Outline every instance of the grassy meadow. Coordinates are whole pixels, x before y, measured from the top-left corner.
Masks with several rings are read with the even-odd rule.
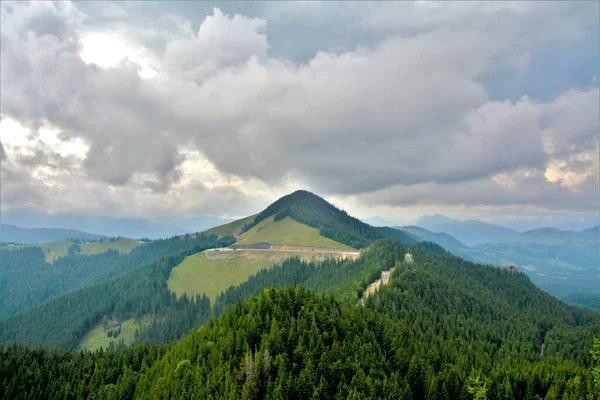
[[[346,249],[351,250],[352,248],[346,245],[324,237],[320,235],[319,230],[300,223],[288,217],[276,222],[274,220],[274,215],[262,221],[247,232],[241,235],[235,244],[244,245],[264,242],[276,245],[288,245],[327,248]]]
[[[135,330],[140,326],[140,322],[133,319],[129,319],[119,324],[112,322],[108,324],[108,330],[117,330],[120,324],[121,332],[117,338],[109,337],[104,328],[103,323],[98,324],[83,337],[77,349],[78,350],[88,350],[93,351],[102,347],[106,350],[111,342],[120,342],[122,339],[126,345],[131,345],[133,342]],[[147,319],[142,319],[141,324],[145,324]]]
[[[280,263],[287,258],[299,257],[306,261],[321,261],[328,257],[340,257],[340,255],[315,251],[300,252],[296,251],[246,250],[238,250],[234,251],[213,251],[198,253],[188,257],[180,264],[172,270],[168,282],[168,288],[180,297],[185,293],[189,296],[205,293],[213,305],[220,292],[233,285],[238,285],[244,282],[251,276],[261,270]]]
[[[128,253],[138,246],[142,244],[137,240],[129,238],[121,237],[112,241],[107,239],[100,242],[80,243],[80,250],[79,254],[84,255],[90,255],[99,254],[107,251],[113,249],[123,253]],[[44,253],[46,262],[51,263],[56,259],[68,255],[68,249],[73,245],[73,241],[56,241],[43,244],[39,246]]]
[[[240,233],[244,225],[251,222],[257,215],[253,215],[248,217],[234,221],[230,223],[212,228],[205,231],[202,233],[209,235],[213,234],[217,235],[236,234]]]

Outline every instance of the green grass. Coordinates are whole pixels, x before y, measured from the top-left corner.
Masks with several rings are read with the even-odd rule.
[[[93,351],[102,347],[106,350],[111,342],[119,342],[123,340],[125,344],[129,346],[133,343],[135,330],[140,326],[140,323],[132,318],[121,323],[121,334],[116,338],[108,337],[107,332],[104,328],[103,323],[99,323],[82,338],[77,350],[88,350]],[[113,321],[110,322],[108,330],[113,330],[117,329],[119,325]],[[143,318],[141,323],[144,324],[148,323],[147,318]]]
[[[122,253],[128,253],[136,247],[142,244],[138,240],[122,237],[121,238],[111,241],[107,239],[100,242],[80,243],[80,255],[92,255],[102,253],[112,249],[116,250]],[[63,257],[68,254],[68,249],[73,245],[73,241],[57,241],[43,244],[39,246],[45,254],[45,259],[47,263],[53,263],[55,258]]]
[[[253,215],[248,217],[234,221],[230,223],[209,229],[202,233],[209,235],[213,234],[217,235],[238,234],[240,233],[244,225],[252,221],[257,215]]]
[[[349,249],[353,249],[346,245],[324,237],[320,235],[319,230],[300,223],[288,217],[276,222],[274,220],[274,215],[262,221],[247,232],[241,235],[235,244],[244,245],[264,242],[276,245],[288,245],[327,248]]]
[[[134,248],[142,244],[137,240],[129,238],[121,237],[112,242],[108,239],[101,242],[92,242],[88,243],[80,244],[81,251],[80,254],[86,255],[90,255],[102,253],[112,249],[116,250],[122,253],[127,253],[131,252]]]
[[[285,251],[253,250],[238,250],[236,251],[222,251],[197,253],[188,257],[180,264],[172,270],[168,282],[168,288],[180,297],[185,293],[189,296],[197,294],[205,294],[209,297],[212,305],[220,292],[233,285],[238,285],[244,282],[251,276],[263,269],[271,267],[275,264],[279,264],[285,259],[296,256],[308,261],[321,261],[327,257],[338,257],[339,255],[314,251],[299,252]]]
[[[45,259],[47,263],[53,263],[54,260],[67,255],[69,247],[71,247],[73,243],[70,241],[54,241],[56,242],[51,242],[40,245],[40,247],[45,255]]]
[[[273,262],[267,257],[259,257],[252,259],[243,256],[243,251],[231,252],[231,257],[218,259],[208,259],[205,253],[198,253],[188,257],[179,265],[173,269],[168,281],[168,288],[179,296],[185,293],[192,295],[205,293],[213,304],[219,293],[230,286],[242,283],[252,275],[261,270],[272,266]]]

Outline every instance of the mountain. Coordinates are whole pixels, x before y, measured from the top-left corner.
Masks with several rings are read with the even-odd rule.
[[[92,234],[80,231],[68,229],[48,228],[37,228],[33,229],[23,228],[12,225],[0,224],[0,242],[27,244],[37,244],[55,241],[59,241],[72,239],[76,239],[84,241],[97,241],[106,237],[102,235]]]
[[[394,228],[371,228],[313,194],[300,191],[284,197],[254,216],[220,227],[218,235],[194,234],[145,243],[129,252],[145,259],[130,260],[116,252],[106,252],[106,266],[80,264],[103,255],[88,256],[55,266],[60,283],[90,269],[103,271],[119,259],[122,264],[114,278],[79,286],[34,307],[0,321],[0,398],[358,398],[465,399],[469,391],[484,392],[487,398],[589,398],[592,392],[591,351],[594,336],[600,331],[600,314],[568,305],[538,289],[526,275],[515,268],[499,268],[469,262],[428,241],[407,246],[397,241],[380,237],[401,234],[417,242],[413,235]],[[276,253],[280,250],[234,250],[228,247],[237,239],[227,234],[239,231],[238,244],[266,240],[300,246],[302,241],[335,242],[347,247],[362,245],[360,253],[346,248],[336,249],[355,257],[327,257],[305,261],[304,257],[284,254],[256,267],[257,254]],[[207,259],[215,265],[203,265],[189,277],[201,281],[206,291],[176,296],[169,283],[175,270],[184,267],[191,258]],[[15,257],[15,271],[20,267],[24,250],[33,251],[36,247],[5,252]],[[100,343],[111,351],[86,352]],[[18,298],[17,293],[0,295],[0,301]],[[33,281],[48,279],[20,270]],[[449,238],[413,229],[425,237]],[[291,254],[317,253],[313,247]],[[240,270],[254,270],[240,279]],[[239,263],[240,253],[252,255]],[[572,300],[589,303],[595,299]],[[53,270],[47,267],[32,271]],[[32,349],[24,346],[46,346]]]
[[[376,216],[375,217],[369,218],[364,220],[363,222],[367,223],[372,226],[377,227],[392,227],[397,225],[401,225],[398,222],[390,221],[380,217]]]
[[[270,267],[275,263],[294,257],[306,262],[320,262],[329,258],[333,259],[356,258],[360,254],[354,246],[363,248],[373,242],[374,238],[380,239],[386,237],[410,245],[415,245],[420,241],[399,230],[386,227],[374,228],[348,215],[314,194],[304,191],[297,191],[276,201],[259,214],[204,231],[203,234],[214,234],[220,237],[228,233],[236,237],[236,243],[226,250],[196,254],[187,257],[179,264],[172,269],[167,284],[169,289],[179,296],[187,295],[189,297],[205,294],[212,301],[229,286],[241,284],[257,272]]]
[[[261,213],[205,231],[204,236],[216,235],[217,239],[230,234],[237,237],[236,247],[245,248],[280,246],[269,251],[242,251],[223,257],[200,255],[188,258],[181,266],[176,265],[174,274],[168,276],[168,288],[180,295],[211,294],[212,299],[229,285],[240,283],[259,270],[291,257],[298,257],[306,261],[319,261],[329,257],[342,257],[359,255],[348,243],[366,245],[385,236],[410,244],[417,244],[416,240],[399,231],[388,228],[373,228],[339,210],[312,193],[300,191],[280,199]],[[164,240],[154,240],[140,246],[138,241],[125,238],[87,244],[68,241],[52,242],[39,247],[25,249],[13,248],[0,254],[0,260],[5,268],[0,271],[0,278],[5,285],[0,285],[0,318],[10,316],[50,300],[68,291],[114,278],[142,264],[156,261],[176,250],[180,251],[194,245],[197,235],[191,234]],[[218,281],[212,284],[204,277],[209,270]],[[236,273],[223,273],[235,267]],[[299,222],[295,218],[308,223]]]
[[[348,215],[345,211],[339,209],[313,193],[301,189],[277,200],[260,213],[231,223],[204,231],[205,234],[231,234],[239,237],[237,245],[245,246],[256,244],[264,244],[285,245],[324,248],[363,248],[373,241],[384,238],[388,238],[399,241],[405,244],[415,244],[419,241],[403,232],[389,227],[374,227]],[[305,227],[313,228],[312,232]]]
[[[227,223],[223,225],[217,226],[203,231],[204,234],[211,235],[231,235],[237,237],[241,232],[244,226],[252,222],[257,215],[253,215],[248,217],[247,217]]]
[[[135,238],[146,238],[155,239],[169,237],[186,233],[186,230],[171,223],[138,218],[115,218],[91,216],[73,213],[66,213],[48,214],[32,210],[22,209],[20,210],[10,210],[2,212],[1,217],[3,223],[29,228],[36,228],[41,227],[79,230],[109,237],[120,236]],[[198,230],[205,229],[212,225],[199,226]]]
[[[436,233],[417,226],[402,226],[397,228],[415,237],[420,241],[427,241],[435,243],[443,247],[447,250],[455,254],[468,247],[462,242],[450,235],[444,232]]]
[[[111,280],[135,268],[157,261],[164,257],[193,248],[209,240],[202,236],[197,237],[161,239],[134,246],[130,245],[131,239],[121,240],[107,239],[103,241],[83,244],[76,244],[69,242],[56,242],[64,245],[64,255],[45,245],[38,247],[30,247],[0,252],[0,319],[5,318],[40,305],[77,289]],[[73,309],[66,307],[65,312],[70,313]],[[48,258],[48,252],[57,254]],[[79,302],[70,307],[76,307],[82,303]]]
[[[537,286],[560,298],[574,295],[589,296],[600,293],[598,289],[597,267],[600,263],[600,238],[598,226],[580,232],[564,231],[554,228],[544,228],[527,231],[520,234],[501,237],[470,247],[444,232],[437,233],[415,226],[403,226],[398,228],[418,239],[435,243],[456,255],[468,260],[500,266],[515,266],[528,275]]]
[[[600,237],[597,227],[578,232],[572,231],[565,231],[554,228],[543,228],[524,232],[518,235],[497,238],[484,243],[478,244],[462,253],[473,260],[500,265],[513,265],[526,272],[539,287],[557,296],[562,298],[575,294],[600,294],[598,280],[598,265],[600,265]]]
[[[600,237],[600,225],[596,225],[596,226],[580,231],[583,233],[589,234],[593,234]]]
[[[275,222],[275,216],[271,216],[261,221],[250,229],[239,236],[236,242],[236,246],[248,246],[261,243],[268,243],[274,245],[286,245],[321,248],[353,249],[349,246],[323,236],[318,229],[300,223],[288,216]]]
[[[462,220],[452,219],[439,214],[432,216],[422,216],[412,224],[434,232],[444,232],[454,237],[465,244],[469,246],[489,241],[497,238],[504,237],[517,236],[519,233],[511,229],[496,225],[476,220]]]
[[[273,221],[276,222],[288,217],[302,224],[318,229],[322,236],[355,248],[364,247],[373,241],[383,237],[369,225],[364,223],[332,205],[320,197],[308,191],[299,190],[277,200],[256,216],[253,221],[245,225],[241,230],[242,234],[248,231],[265,219],[274,216]]]
[[[375,231],[376,231],[381,235],[386,238],[398,241],[406,245],[415,245],[423,240],[410,233],[396,228],[388,227],[374,227]]]
[[[574,244],[572,245],[593,243],[597,244],[600,237],[598,233],[598,227],[594,227],[580,232],[562,230],[555,228],[544,228],[527,231],[522,233],[517,236],[501,237],[490,241],[489,243],[496,243],[527,244],[543,244],[547,245],[570,244]]]
[[[181,399],[204,398],[319,398],[468,399],[472,391],[491,399],[560,398],[594,398],[592,349],[594,336],[600,331],[600,313],[569,306],[536,288],[525,275],[516,271],[475,264],[453,256],[434,244],[412,246],[413,263],[403,262],[407,247],[393,240],[379,240],[367,247],[356,260],[329,260],[319,263],[304,263],[295,258],[260,272],[242,284],[230,288],[218,298],[212,310],[205,298],[175,300],[163,284],[170,268],[195,249],[134,270],[114,280],[62,296],[43,307],[0,322],[0,339],[4,341],[19,337],[23,343],[53,343],[53,335],[64,330],[63,339],[72,346],[83,326],[97,320],[102,330],[102,318],[110,312],[119,322],[148,315],[152,322],[141,324],[132,348],[115,351],[79,352],[11,345],[0,347],[0,397],[13,399],[64,398]],[[390,282],[360,302],[369,282],[390,271]],[[146,342],[171,342],[166,346],[150,345]],[[122,335],[117,327],[108,332]],[[204,245],[217,245],[209,240]]]

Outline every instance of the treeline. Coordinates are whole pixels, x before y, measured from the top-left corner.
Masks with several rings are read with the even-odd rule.
[[[588,356],[580,362],[570,360],[558,351],[541,356],[529,348],[528,337],[506,337],[506,343],[495,343],[484,336],[487,323],[481,322],[467,326],[444,327],[447,315],[415,322],[406,320],[401,314],[385,308],[394,301],[402,301],[403,291],[391,285],[373,296],[366,307],[357,306],[354,302],[339,303],[330,295],[313,293],[302,288],[266,289],[259,296],[239,303],[218,319],[212,319],[204,326],[172,347],[139,346],[114,352],[72,353],[59,350],[35,349],[12,345],[0,351],[0,396],[4,398],[177,399],[403,399],[409,400],[484,399],[595,399],[600,393],[600,381],[594,381],[594,368],[598,368],[598,343],[594,349],[595,361],[589,354],[593,344],[586,342]],[[412,266],[400,265],[393,279],[413,271]],[[481,311],[457,308],[477,321]]]
[[[240,399],[461,399],[587,399],[600,394],[594,387],[590,350],[593,342],[582,341],[589,356],[579,362],[569,361],[559,352],[550,351],[545,357],[530,353],[529,337],[506,337],[506,343],[495,343],[484,336],[492,326],[475,316],[488,313],[457,307],[458,314],[471,314],[475,321],[468,327],[457,325],[443,330],[448,314],[431,319],[405,320],[400,313],[382,312],[383,305],[402,300],[403,292],[387,287],[383,294],[374,296],[368,308],[358,307],[353,303],[338,304],[330,295],[317,295],[299,288],[265,290],[258,297],[239,304],[218,320],[214,320],[170,349],[163,359],[141,374],[135,393],[136,398],[170,399],[217,398]],[[581,331],[593,332],[592,327],[581,327]],[[402,309],[397,303],[393,310]],[[402,266],[407,272],[412,267]]]
[[[314,262],[307,263],[297,258],[287,259],[280,265],[276,265],[269,269],[262,270],[240,285],[228,288],[219,295],[215,302],[214,309],[215,315],[220,315],[229,306],[249,297],[259,295],[263,289],[276,287],[301,286],[314,290],[334,294],[338,300],[358,300],[370,283],[379,278],[383,270],[388,270],[402,260],[407,250],[402,244],[389,240],[380,240],[362,252],[361,257],[356,260],[349,259],[343,260],[335,258],[330,258],[318,263]]]
[[[58,258],[51,265],[45,262],[43,251],[38,247],[30,247],[0,252],[0,319],[8,317],[26,309],[31,308],[70,290],[110,280],[138,266],[154,262],[170,254],[176,254],[204,245],[215,238],[200,236],[187,236],[156,240],[137,247],[125,255],[114,250],[95,255],[82,255],[70,250],[67,256]],[[75,249],[77,244],[70,248]]]
[[[433,244],[424,243],[412,248],[413,264],[402,262],[407,247],[387,239],[372,244],[357,261],[328,260],[321,264],[305,264],[296,258],[255,276],[247,282],[220,295],[214,309],[219,315],[163,354],[157,351],[140,363],[138,355],[132,367],[114,360],[139,348],[113,352],[75,353],[10,346],[3,350],[0,383],[5,398],[126,398],[181,399],[210,398],[253,399],[342,399],[377,398],[402,399],[595,399],[600,393],[594,382],[594,362],[590,350],[600,329],[600,314],[567,305],[537,289],[526,275],[464,261]],[[181,260],[183,255],[123,275],[143,279],[134,273],[151,268],[153,279],[143,280],[139,287],[157,285],[142,297],[117,296],[119,305],[110,312],[120,315],[148,315],[156,306],[156,320],[188,332],[193,329],[185,320],[198,324],[209,317],[198,310],[211,310],[207,299],[195,299],[177,306],[150,299],[149,292],[160,300],[172,265]],[[368,298],[364,307],[357,301],[367,283],[394,265],[391,283]],[[320,294],[300,288],[263,289],[267,287],[300,284],[327,294]],[[167,337],[166,330],[145,340],[161,340]],[[23,388],[24,382],[33,382],[21,393],[3,388]],[[103,385],[91,378],[95,375],[105,376]],[[74,370],[63,375],[57,364]],[[57,376],[60,387],[44,377]],[[137,285],[119,287],[135,292]]]
[[[5,347],[0,346],[0,399],[129,399],[133,398],[137,380],[141,370],[146,369],[164,355],[168,347],[164,345],[139,345],[110,352],[102,349],[95,352],[72,352],[60,349],[30,348],[23,345],[9,345]]]
[[[172,268],[179,264],[186,256],[211,248],[227,246],[235,242],[232,236],[219,239],[215,236],[207,236],[199,235],[194,241],[194,246],[176,254],[165,257],[152,264],[141,266],[114,279],[97,285],[76,290],[53,299],[39,307],[16,315],[0,322],[0,343],[17,341],[31,346],[42,345],[56,346],[68,349],[74,349],[83,335],[102,320],[103,316],[111,316],[118,319],[140,318],[146,315],[151,316],[151,323],[136,335],[137,342],[146,341],[156,343],[166,342],[178,339],[186,334],[194,327],[206,321],[211,316],[211,307],[207,296],[189,298],[185,296],[178,299],[175,294],[168,290],[167,281]]]
[[[570,304],[576,305],[588,308],[593,310],[600,311],[600,294],[587,293],[583,294],[572,294],[565,298],[565,301]]]
[[[265,219],[273,216],[276,221],[288,217],[307,225],[319,229],[321,235],[328,238],[355,248],[363,248],[373,241],[384,238],[370,226],[349,215],[344,211],[337,208],[318,196],[307,191],[299,190],[276,201],[256,216],[253,221],[242,228],[242,233],[246,232]]]

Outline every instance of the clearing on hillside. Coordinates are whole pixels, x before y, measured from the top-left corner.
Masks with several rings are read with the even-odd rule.
[[[82,243],[79,244],[80,250],[77,254],[84,255],[90,255],[99,254],[107,251],[113,249],[123,253],[129,253],[136,247],[142,244],[142,243],[134,239],[123,237],[113,240],[107,239],[98,242]],[[73,245],[73,241],[57,241],[43,244],[39,246],[45,254],[45,259],[47,263],[53,263],[55,258],[67,256],[69,248]]]
[[[141,322],[133,319],[126,320],[121,323],[112,320],[108,322],[106,326],[101,322],[93,328],[82,338],[76,350],[86,350],[93,351],[97,350],[101,347],[107,349],[111,342],[116,344],[122,340],[126,346],[130,346],[133,342],[135,330],[140,326],[148,323],[148,319],[144,317]]]
[[[351,247],[320,235],[319,230],[300,223],[288,217],[278,221],[274,221],[274,215],[262,221],[247,232],[239,236],[236,245],[245,245],[259,243],[268,243],[276,245],[289,245],[324,248],[348,249],[352,249]]]
[[[341,254],[312,251],[301,252],[297,251],[245,250],[223,250],[197,253],[188,257],[180,264],[172,270],[168,282],[168,288],[179,296],[185,294],[192,296],[205,293],[213,305],[220,292],[233,285],[238,285],[244,282],[251,276],[263,269],[268,268],[280,263],[284,260],[293,257],[298,257],[306,261],[321,261],[326,258],[341,257]]]
[[[32,247],[29,245],[24,245],[16,244],[18,245],[13,244],[9,244],[9,245],[0,246],[0,251],[10,251],[17,250],[29,247]]]
[[[78,254],[89,255],[102,253],[107,251],[113,249],[125,254],[130,252],[136,247],[143,243],[139,241],[131,238],[121,237],[112,241],[110,239],[106,239],[100,242],[93,242],[80,244],[81,252]]]
[[[248,217],[234,221],[230,223],[212,228],[202,232],[206,235],[225,235],[230,234],[235,236],[239,235],[244,225],[253,221],[256,216],[257,215],[253,215]]]
[[[43,244],[39,246],[42,250],[45,256],[45,261],[48,263],[53,263],[54,260],[60,257],[66,256],[70,247],[74,244],[70,241],[54,241],[56,242],[51,242]]]

